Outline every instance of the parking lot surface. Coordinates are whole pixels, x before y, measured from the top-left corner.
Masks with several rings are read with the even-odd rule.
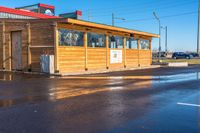
[[[13,74],[0,72],[0,133],[127,133],[125,132],[137,133],[200,133],[200,65],[194,65],[189,67],[179,68],[160,68],[140,70],[106,73],[101,74],[83,75],[63,77],[51,77],[43,75]]]

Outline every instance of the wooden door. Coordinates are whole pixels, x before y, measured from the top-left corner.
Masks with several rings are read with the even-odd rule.
[[[21,31],[15,31],[17,32],[13,32],[11,33],[12,41],[12,69],[15,70],[22,70],[22,35]]]

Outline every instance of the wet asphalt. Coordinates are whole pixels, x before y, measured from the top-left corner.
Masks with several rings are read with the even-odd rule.
[[[14,74],[0,72],[0,133],[180,133],[200,133],[200,65],[194,65],[183,68],[160,68],[119,72],[62,77],[51,77],[43,75]]]

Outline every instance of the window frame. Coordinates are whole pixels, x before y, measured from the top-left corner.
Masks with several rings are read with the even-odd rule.
[[[128,37],[130,38],[126,38],[126,49],[133,49],[137,50],[138,48],[138,41],[140,40],[132,37]],[[134,47],[136,48],[132,47],[132,43],[130,46],[130,43],[128,48],[127,46],[127,42],[131,43],[130,42],[130,39],[133,39],[133,41],[136,41],[136,47]]]
[[[88,48],[106,48],[106,35],[104,34],[97,33],[91,32],[87,32],[87,46]],[[94,47],[91,45],[90,44],[90,39],[89,41],[90,37],[89,39],[89,33],[92,37],[92,35],[97,35],[99,38],[99,36],[103,37],[104,42],[103,40],[104,44],[104,45],[98,47],[96,44],[99,42],[96,42],[94,46]],[[96,39],[96,38],[95,37],[95,39]]]
[[[58,37],[59,35],[58,40],[58,46],[63,47],[84,47],[84,32],[76,30],[61,28],[59,28],[58,31]],[[59,43],[61,42],[65,42],[60,40],[62,39],[61,36],[60,32],[61,34],[61,32],[59,31],[64,30],[66,31],[66,33],[78,34],[79,36],[79,37],[76,42],[76,45],[73,45],[73,43],[70,44],[69,42],[70,45],[66,45],[63,43]],[[73,41],[73,39],[70,40]],[[78,46],[77,44],[78,42]]]
[[[140,50],[150,50],[150,40],[148,39],[140,39]],[[146,42],[147,41],[148,41],[148,45],[145,46],[148,46],[148,48],[146,47],[147,48],[142,48],[142,41]]]
[[[124,47],[124,37],[123,36],[115,35],[116,36],[112,35],[112,36],[110,34],[109,39],[109,48],[112,49],[123,49]],[[116,37],[114,38],[115,40],[115,44],[116,42],[116,38],[121,38],[122,45],[121,43],[120,47],[121,45],[121,48],[119,48],[116,43],[115,45],[114,43],[115,47],[111,47],[112,45],[112,41],[113,43],[112,38],[113,37]]]

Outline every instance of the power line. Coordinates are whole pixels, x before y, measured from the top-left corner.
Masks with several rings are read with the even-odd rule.
[[[116,13],[117,12],[121,12],[117,14],[119,15],[120,14],[126,14],[130,12],[131,13],[133,13],[144,12],[144,10],[147,11],[145,10],[150,8],[149,7],[151,8],[149,9],[154,9],[154,8],[150,6],[147,6],[147,9],[144,5],[134,5],[134,8],[132,5],[130,10],[130,8],[127,8],[130,6],[126,6],[125,9],[121,8],[119,9],[121,10],[115,10],[117,11],[112,10],[111,12],[107,11],[108,10],[102,10],[100,13],[95,13],[93,10],[93,13],[97,16],[95,17],[99,17],[100,15],[103,16],[108,16],[108,12],[110,13],[112,12]],[[181,5],[186,5],[188,4],[198,2],[195,0],[188,2],[182,2],[184,3],[180,2],[173,2],[173,4],[169,3],[161,3],[165,6],[159,6],[162,7],[166,7],[166,5],[168,5],[167,7],[176,6],[174,7]],[[152,3],[151,1],[151,4],[156,4],[159,2],[155,3]],[[138,9],[139,8],[139,10],[135,10]],[[106,12],[104,13],[101,12]],[[134,10],[132,10],[133,8]],[[100,14],[98,15],[96,14]],[[158,8],[158,5],[157,6]]]
[[[174,8],[184,6],[190,4],[197,3],[195,2],[188,2],[186,3],[178,4],[166,6],[160,7],[156,9],[155,8],[151,8],[145,11],[137,11],[133,12],[131,11],[128,13],[134,14],[138,13],[145,12],[153,10],[167,9]]]
[[[187,15],[193,14],[197,14],[199,12],[195,11],[191,11],[193,12],[188,12],[177,14],[163,16],[159,17],[163,19],[164,18],[177,17]],[[118,23],[125,23],[132,22],[145,21],[152,20],[156,19],[152,17],[150,18],[145,18],[141,19],[131,20],[120,22],[115,22]]]
[[[126,9],[126,13],[121,14],[124,16],[124,15],[135,14],[146,12],[153,10],[159,10],[173,8],[182,6],[190,4],[197,3],[193,1],[194,2],[189,1],[191,2],[188,2],[180,4],[171,5],[167,6],[162,6],[164,7],[155,9],[151,7],[150,9],[143,11],[145,10],[139,11],[141,10],[137,11],[130,11],[129,9],[128,13]],[[110,15],[106,14],[108,15],[100,15],[94,16],[93,14],[93,18],[100,17],[112,16],[109,14]]]
[[[143,7],[148,6],[149,8],[149,5],[154,5],[159,3],[161,4],[168,5],[166,4],[171,4],[171,2],[165,1],[158,1],[154,2],[150,1],[149,2],[141,3],[134,3],[134,5],[127,5],[126,3],[126,5],[114,7],[112,5],[112,8],[103,8],[95,9],[91,9],[89,10],[93,10],[93,14],[94,12],[98,12],[98,9],[101,13],[95,13],[97,14],[101,14],[103,13],[101,12],[105,12],[107,13],[110,9],[113,13],[114,10],[117,10],[116,12],[122,12],[123,10],[123,8],[125,8],[124,11],[125,11],[129,8],[134,9],[141,8],[141,6]],[[180,2],[173,2],[173,4],[176,3],[176,4],[180,4],[182,3],[182,1]],[[199,2],[196,0],[190,0],[190,2]],[[89,11],[87,10],[86,10],[84,11]],[[185,3],[185,1],[183,2],[184,3]],[[121,9],[119,10],[117,9]]]
[[[170,15],[160,16],[160,19],[164,19],[174,17],[184,16],[187,15],[196,14],[199,12],[195,11],[191,11],[193,12],[188,12],[177,14]],[[151,17],[147,18],[144,18],[132,20],[129,20],[121,22],[115,22],[118,23],[124,23],[137,22],[146,21],[155,20],[155,18]]]
[[[110,10],[116,9],[120,9],[124,7],[127,8],[128,6],[126,5],[128,4],[114,7],[112,5],[112,8],[98,8],[92,9],[82,10],[85,11],[90,10],[94,12],[102,11],[101,12],[103,11],[106,12]],[[133,3],[135,4],[130,7],[132,7],[138,4],[137,3],[139,4],[139,2],[137,2],[135,3]],[[143,5],[146,4],[151,3],[153,2],[147,2],[143,3]],[[140,4],[142,4],[141,2]],[[160,2],[160,1],[159,0],[159,2]]]

